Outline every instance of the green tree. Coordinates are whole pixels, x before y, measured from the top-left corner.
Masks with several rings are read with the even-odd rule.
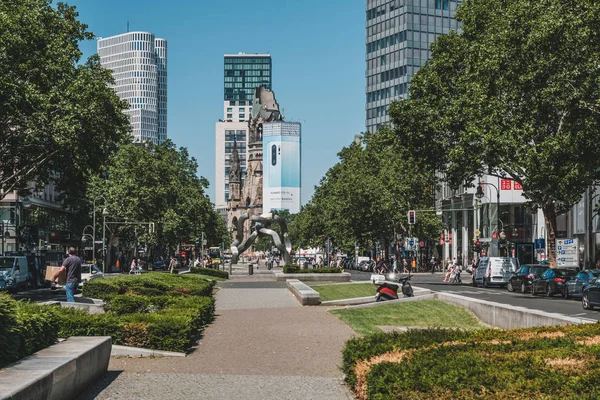
[[[112,216],[125,220],[153,222],[157,225],[156,234],[146,238],[150,243],[161,246],[167,244],[171,250],[181,243],[192,243],[204,230],[209,245],[228,244],[229,236],[222,218],[213,209],[212,204],[205,193],[208,183],[207,179],[197,176],[197,161],[183,148],[177,149],[170,140],[160,145],[148,143],[141,145],[132,144],[121,146],[113,156],[105,174],[96,177],[91,181],[88,193],[90,200],[100,194],[106,197],[109,211]],[[126,238],[131,235],[131,229],[117,224],[111,233],[112,237],[118,235]]]
[[[592,0],[510,0],[478,0],[464,3],[457,12],[457,19],[461,20],[463,33],[442,37],[434,44],[431,61],[414,76],[411,85],[411,100],[395,104],[390,111],[393,123],[408,129],[400,139],[409,153],[420,154],[423,165],[436,168],[445,174],[444,179],[454,185],[472,181],[477,176],[485,173],[510,178],[523,185],[523,194],[534,208],[540,207],[545,215],[550,248],[549,259],[552,266],[555,262],[554,242],[556,231],[556,217],[580,200],[586,188],[600,178],[600,98],[598,64],[600,52],[600,3]]]
[[[94,38],[85,25],[78,21],[76,9],[59,2],[55,8],[46,0],[14,0],[0,2],[0,160],[0,188],[4,193],[17,189],[25,189],[30,181],[42,185],[52,180],[64,194],[77,194],[84,190],[83,183],[100,170],[117,145],[127,140],[130,127],[129,118],[121,111],[129,106],[106,85],[113,82],[110,71],[100,68],[98,56],[91,57],[84,64],[78,64],[82,55],[77,43]]]

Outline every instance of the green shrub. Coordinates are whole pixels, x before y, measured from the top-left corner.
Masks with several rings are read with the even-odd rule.
[[[25,357],[52,345],[57,341],[58,335],[57,335],[59,327],[54,310],[50,307],[41,306],[37,304],[26,301],[17,301],[16,317],[19,327],[19,332],[18,336],[20,340],[19,358]]]
[[[0,293],[0,367],[1,367],[19,359],[19,354],[20,340],[18,335],[19,331],[16,315],[16,302],[8,295],[4,293]]]
[[[66,307],[56,309],[56,313],[59,324],[58,336],[64,338],[72,336],[111,336],[113,339],[113,344],[123,344],[121,339],[123,330],[121,322],[118,315],[113,313],[97,314],[89,314],[84,310]]]
[[[553,398],[559,393],[562,398],[598,398],[600,391],[596,383],[600,376],[597,360],[600,355],[600,347],[596,344],[600,333],[600,323],[571,326],[540,327],[505,331],[496,329],[480,331],[463,331],[431,329],[410,331],[405,333],[384,333],[348,340],[343,355],[343,367],[348,383],[353,390],[357,382],[354,368],[359,361],[368,360],[375,356],[396,351],[406,351],[404,357],[396,362],[388,361],[372,365],[366,376],[366,397],[370,399],[405,398],[477,398],[491,395],[495,398]]]
[[[128,293],[147,296],[174,295],[184,294],[198,296],[211,296],[214,285],[214,282],[205,280],[189,274],[183,275],[177,275],[162,273],[151,273],[147,274],[131,276],[127,275],[109,279],[99,279],[86,282],[83,288],[83,296],[91,298],[105,299],[111,296]]]
[[[145,296],[125,295],[116,295],[106,300],[106,303],[104,307],[105,311],[114,313],[118,315],[137,313],[144,313],[152,311],[153,309],[152,303],[149,298]]]
[[[323,268],[305,269],[301,269],[298,265],[294,264],[290,264],[283,267],[283,272],[286,273],[341,273],[343,269],[337,268]]]
[[[192,267],[190,271],[194,274],[199,274],[218,277],[221,278],[228,279],[229,275],[227,271],[223,271],[215,269],[198,267]]]
[[[36,352],[55,343],[57,338],[58,323],[51,308],[37,305],[24,301],[17,302],[5,294],[0,294],[0,368]]]

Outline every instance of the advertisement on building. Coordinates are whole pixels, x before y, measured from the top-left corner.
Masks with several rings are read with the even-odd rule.
[[[265,212],[272,210],[287,210],[291,213],[296,213],[300,211],[301,173],[301,123],[279,121],[263,124],[263,208]]]

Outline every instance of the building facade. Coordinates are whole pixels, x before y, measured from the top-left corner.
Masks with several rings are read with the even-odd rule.
[[[130,108],[124,112],[131,118],[133,140],[138,143],[150,141],[158,145],[167,139],[167,43],[165,39],[155,38],[154,34],[147,32],[129,32],[124,34],[98,39],[97,48],[101,64],[105,68],[112,70],[115,82],[112,86],[119,97],[125,100],[130,104]]]
[[[374,133],[380,125],[390,122],[386,111],[392,101],[408,97],[408,87],[414,73],[427,62],[431,54],[430,47],[437,37],[459,28],[459,24],[454,17],[456,8],[462,0],[366,0],[366,130]]]
[[[230,194],[229,179],[230,162],[234,141],[236,141],[242,172],[241,178],[243,184],[246,174],[246,156],[248,152],[248,122],[251,117],[255,89],[260,86],[270,90],[272,86],[272,60],[270,54],[252,54],[238,53],[238,54],[224,54],[224,84],[223,117],[216,123],[215,138],[215,199],[216,209],[223,213],[227,206],[227,202],[231,200]]]

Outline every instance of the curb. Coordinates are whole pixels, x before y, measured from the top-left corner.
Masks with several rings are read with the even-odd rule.
[[[110,356],[113,357],[186,357],[186,353],[173,352],[167,351],[157,350],[118,345],[112,345],[111,353]]]

